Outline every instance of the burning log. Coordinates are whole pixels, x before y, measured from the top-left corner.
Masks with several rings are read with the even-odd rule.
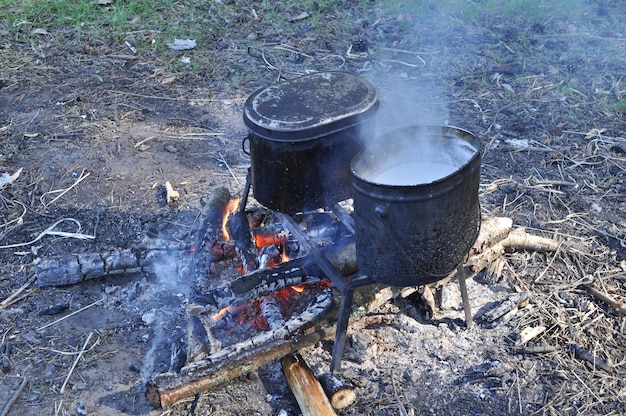
[[[289,385],[304,416],[332,416],[336,414],[320,383],[317,379],[312,371],[301,356],[297,354],[283,357],[282,362],[283,371]]]
[[[193,302],[198,305],[211,305],[220,309],[231,305],[235,305],[255,299],[286,287],[319,281],[324,274],[315,263],[303,257],[279,264],[271,269],[260,269],[240,277],[228,286],[209,291],[196,297]],[[356,272],[358,268],[356,263],[355,246],[353,239],[333,245],[326,248],[323,253],[329,261],[342,275],[347,276]]]
[[[257,269],[258,265],[256,249],[247,217],[244,211],[238,210],[229,216],[227,223],[227,226],[230,237],[234,242],[236,250],[243,263],[244,272],[249,273]]]
[[[261,311],[264,318],[267,323],[268,327],[273,330],[278,328],[282,326],[284,322],[283,316],[278,305],[277,306],[276,300],[272,294],[261,297],[260,301]]]

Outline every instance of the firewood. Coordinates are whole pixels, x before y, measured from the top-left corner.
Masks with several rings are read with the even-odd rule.
[[[304,360],[300,355],[289,355],[282,358],[282,364],[283,372],[288,383],[304,416],[332,416],[336,414],[320,383],[315,376]]]
[[[218,386],[229,381],[258,370],[262,366],[279,359],[302,348],[308,347],[334,334],[334,327],[326,321],[306,334],[292,339],[278,339],[262,345],[254,350],[245,351],[232,358],[213,362],[209,360],[192,364],[185,367],[179,372],[156,373],[147,384],[146,393],[146,398],[153,407],[158,408],[170,406],[178,401]]]
[[[355,387],[342,378],[335,374],[331,373],[323,373],[318,378],[325,392],[328,397],[333,408],[339,410],[347,407],[353,404],[356,400]]]
[[[520,292],[522,293],[517,293],[504,300],[494,307],[486,312],[482,316],[482,320],[486,323],[494,323],[498,319],[502,317],[511,311],[516,311],[519,305],[523,304],[524,302],[528,300],[530,296],[530,292]]]
[[[595,367],[599,368],[609,373],[613,373],[615,369],[611,363],[608,363],[574,343],[569,343],[569,349],[573,351],[576,356],[591,363]]]
[[[284,324],[284,319],[275,298],[272,294],[260,297],[261,313],[266,321],[269,328],[272,329],[276,329]]]
[[[254,244],[254,240],[246,214],[242,211],[236,211],[228,217],[227,225],[228,231],[230,235],[230,239],[234,241],[236,250],[239,256],[242,261],[244,270],[248,273],[252,272],[258,268],[256,248]]]
[[[518,228],[510,232],[509,235],[500,243],[506,248],[511,248],[519,250],[540,251],[556,251],[560,244],[555,240],[547,238],[529,234],[526,231],[524,227]]]

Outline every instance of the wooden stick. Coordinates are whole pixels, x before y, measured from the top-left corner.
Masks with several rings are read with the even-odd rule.
[[[574,352],[576,356],[589,362],[595,367],[599,368],[609,373],[613,373],[614,367],[592,354],[585,350],[579,346],[573,343],[569,344],[569,348]]]
[[[333,408],[339,410],[347,407],[353,404],[356,400],[355,387],[337,375],[332,373],[323,373],[318,378]]]
[[[285,377],[295,397],[302,412],[303,416],[337,416],[321,385],[312,371],[301,356],[297,354],[285,356],[282,360],[282,366]]]
[[[584,285],[584,288],[596,299],[608,304],[611,308],[615,309],[620,316],[626,316],[626,304],[618,302],[609,296],[601,292],[593,287],[589,285]]]
[[[32,276],[26,283],[19,288],[11,295],[5,299],[0,303],[0,310],[5,308],[11,305],[14,299],[16,298],[25,290],[36,281],[36,276]]]
[[[24,389],[28,383],[28,379],[24,376],[20,385],[13,395],[4,407],[0,416],[7,416],[9,413],[11,406],[16,402],[19,397],[19,396]]]
[[[517,228],[509,233],[509,235],[502,241],[502,245],[505,247],[521,250],[540,251],[556,251],[560,243],[555,240],[543,237],[528,234],[524,228]]]
[[[100,299],[82,308],[67,315],[52,322],[41,327],[36,330],[38,332],[44,329],[70,317],[83,311],[104,301],[105,297]]]
[[[82,357],[84,352],[85,352],[88,344],[91,339],[93,332],[91,332],[88,337],[70,369],[68,374],[60,390],[60,393],[63,394],[66,386],[78,362]]]

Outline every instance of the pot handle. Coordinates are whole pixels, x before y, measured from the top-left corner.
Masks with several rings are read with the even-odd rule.
[[[250,139],[250,135],[249,135],[245,137],[242,142],[242,150],[246,155],[250,156],[250,144],[249,146]],[[246,143],[248,143],[247,149],[246,147]]]

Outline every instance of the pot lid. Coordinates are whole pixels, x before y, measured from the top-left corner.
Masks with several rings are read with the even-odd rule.
[[[257,91],[248,98],[244,107],[244,122],[252,132],[267,139],[279,141],[301,141],[330,134],[359,124],[373,115],[379,106],[376,88],[368,81],[360,76],[343,72],[321,72],[307,75],[270,86]]]

